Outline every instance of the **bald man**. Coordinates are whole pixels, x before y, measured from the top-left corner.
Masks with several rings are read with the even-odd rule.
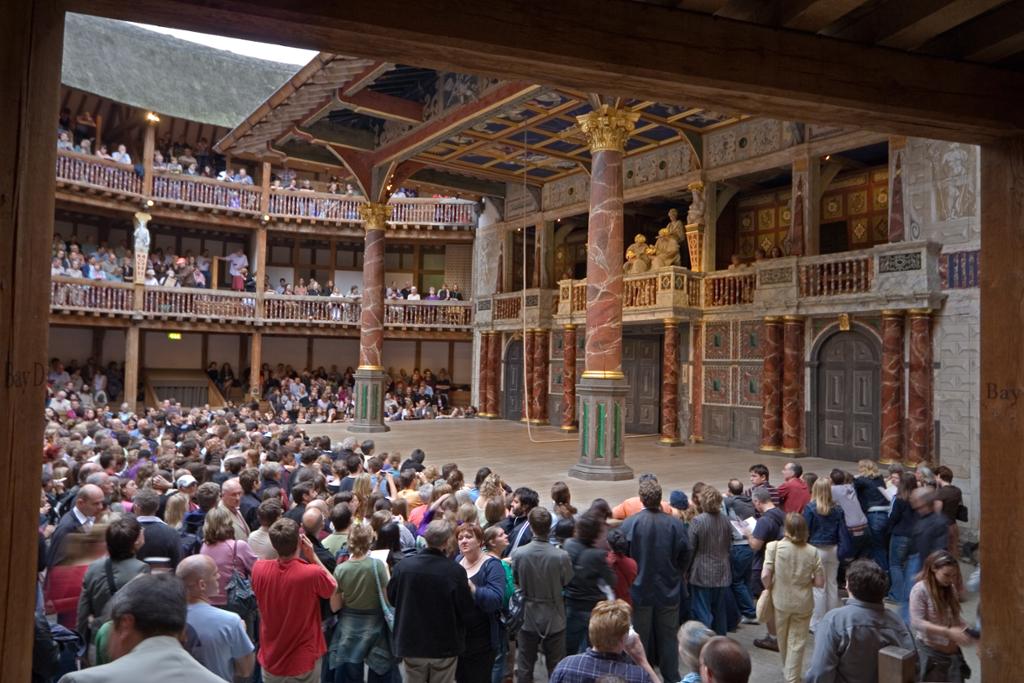
[[[247,540],[251,531],[240,510],[241,501],[243,494],[243,489],[238,479],[234,478],[224,482],[221,489],[221,495],[220,506],[229,512],[232,518],[235,540]]]
[[[245,679],[253,673],[255,660],[254,647],[246,633],[244,622],[237,614],[214,607],[209,602],[210,598],[218,593],[218,569],[212,558],[202,555],[193,555],[181,560],[175,572],[185,585],[188,604],[186,632],[187,637],[186,648],[193,657],[207,669],[224,680]]]
[[[315,553],[320,561],[329,572],[333,574],[336,564],[336,560],[334,554],[324,547],[320,539],[325,522],[325,515],[316,507],[309,506],[302,516],[302,527],[303,531],[312,544]]]
[[[55,528],[51,538],[47,565],[51,567],[63,561],[66,556],[66,540],[68,535],[74,533],[86,533],[90,530],[105,507],[105,494],[99,486],[92,484],[84,484],[78,491],[75,498],[73,507],[63,516]]]

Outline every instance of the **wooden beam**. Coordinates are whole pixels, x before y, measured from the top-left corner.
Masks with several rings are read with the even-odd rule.
[[[1012,654],[1019,646],[1020,616],[1024,611],[1024,591],[1018,590],[1024,580],[1021,563],[1006,561],[1008,548],[1019,548],[1024,541],[1024,528],[1020,523],[1020,513],[1006,510],[1007,496],[1018,496],[1019,482],[1024,480],[1024,459],[1019,458],[1024,437],[1024,402],[1016,398],[1024,389],[1024,357],[1019,350],[1024,346],[1024,278],[1019,277],[1020,254],[1024,252],[1024,139],[1018,138],[983,147],[981,154],[981,222],[986,232],[981,244],[980,285],[981,330],[980,339],[980,533],[984,539],[999,539],[998,543],[981,543],[981,561],[985,568],[982,578],[980,611],[984,614],[985,625],[978,653],[981,663],[981,680],[1006,682],[1019,676]]]
[[[1001,4],[1005,0],[901,0],[887,3],[884,7],[863,14],[846,25],[823,31],[831,37],[866,43],[876,43],[888,47],[903,49],[914,49],[930,39]]]
[[[356,113],[365,114],[379,118],[394,120],[408,123],[419,124],[423,122],[423,105],[413,101],[379,93],[369,90],[364,90],[350,95],[342,93],[343,87],[337,94],[337,98],[341,106],[349,108]]]
[[[982,62],[995,62],[1015,54],[1024,48],[1024,0],[1013,0],[991,12],[929,41],[920,47],[920,52],[931,55]]]
[[[220,0],[214,5],[204,0],[67,0],[70,10],[201,31],[215,24],[232,36],[318,49],[344,46],[345,52],[365,57],[620,95],[812,122],[847,125],[883,132],[983,143],[1024,131],[1024,74],[972,64],[956,63],[875,47],[623,0],[605,0],[597,13],[589,0],[556,0],[540,4],[501,0],[480,3],[467,0],[379,0],[373,3],[283,3],[278,0]]]
[[[361,91],[375,81],[382,75],[393,68],[395,65],[388,62],[375,62],[358,74],[354,75],[347,85],[342,88],[345,95],[353,95]]]
[[[3,376],[0,386],[0,611],[0,681],[27,681],[32,677],[33,619],[37,585],[38,513],[41,460],[40,437],[45,423],[39,409],[46,399],[46,365],[49,274],[43,263],[53,233],[55,148],[53,126],[59,115],[60,75],[64,25],[61,8],[51,0],[27,0],[4,9],[5,38],[0,45],[0,100],[9,103],[0,110],[0,360]]]
[[[866,3],[869,0],[783,0],[779,3],[778,12],[778,24],[792,29],[816,33]]]
[[[958,0],[954,2],[945,3],[933,11],[922,13],[899,30],[878,42],[883,46],[907,50],[916,49],[929,40],[981,15],[1002,4],[1006,0]]]

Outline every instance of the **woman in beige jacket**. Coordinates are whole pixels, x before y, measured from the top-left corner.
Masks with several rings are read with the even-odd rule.
[[[822,564],[816,549],[807,543],[808,531],[806,520],[798,513],[788,513],[784,525],[785,535],[783,539],[767,546],[761,578],[765,588],[771,590],[779,648],[783,663],[784,680],[788,683],[798,683],[801,679],[804,653],[809,639],[809,627],[814,605],[813,588],[824,586],[825,579]]]

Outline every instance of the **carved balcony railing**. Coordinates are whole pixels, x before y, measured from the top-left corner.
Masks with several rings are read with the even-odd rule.
[[[873,281],[873,259],[871,254],[859,253],[837,259],[833,256],[829,257],[808,257],[800,259],[799,270],[799,288],[801,297],[827,297],[869,292]]]
[[[52,277],[50,303],[52,312],[190,321],[249,323],[267,326],[316,324],[321,326],[359,328],[362,303],[357,299],[333,297],[280,295],[268,292],[261,297],[253,293],[195,288],[140,287],[141,308],[135,308],[136,288],[134,284],[61,277]],[[472,328],[474,303],[469,301],[418,301],[390,300],[385,303],[385,327],[443,331],[466,331]]]
[[[232,322],[245,322],[257,320],[256,296],[254,293],[231,292],[193,288],[185,288],[145,287],[143,302],[143,314],[148,317],[175,319],[207,318]]]
[[[363,198],[308,191],[270,190],[268,215],[286,220],[295,219],[319,220],[331,222],[345,222],[356,223],[361,221],[358,209],[364,202]]]
[[[522,293],[509,293],[511,294],[495,295],[493,302],[492,320],[497,321],[506,321],[519,319],[521,315],[522,303]]]
[[[723,273],[713,273],[704,277],[704,299],[703,304],[705,308],[713,308],[740,305],[753,303],[757,281],[756,274],[743,272],[737,273],[727,271]]]
[[[395,225],[440,225],[463,226],[467,227],[475,225],[475,207],[474,203],[462,200],[443,198],[392,198],[389,203],[392,207],[392,213],[388,223]]]
[[[131,284],[73,278],[53,277],[51,281],[51,308],[58,311],[70,311],[114,314],[115,313],[130,314],[133,308],[133,288]]]
[[[658,277],[656,271],[639,275],[624,277],[623,288],[623,308],[641,308],[655,306],[657,302],[658,284]]]
[[[88,191],[124,195],[139,195],[142,191],[142,179],[136,172],[133,166],[119,163],[94,156],[59,149],[56,161],[56,178],[59,184],[71,186]]]
[[[587,303],[587,285],[585,280],[573,282],[571,286],[571,312],[575,313],[580,312],[585,312]]]
[[[221,209],[255,214],[260,211],[261,199],[261,188],[248,184],[229,182],[201,177],[155,171],[153,179],[153,198],[159,201],[206,209]]]

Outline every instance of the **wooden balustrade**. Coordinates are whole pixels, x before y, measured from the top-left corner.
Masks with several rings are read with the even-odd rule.
[[[133,306],[133,288],[131,284],[60,277],[52,277],[50,307],[61,310],[74,310],[94,312],[131,313]]]
[[[868,255],[855,255],[841,260],[813,261],[809,263],[805,260],[800,263],[799,269],[800,295],[804,297],[825,297],[868,292],[871,288],[873,279],[872,258]]]
[[[472,304],[468,302],[387,300],[385,304],[385,327],[424,327],[445,329],[456,328],[470,328],[472,321]]]
[[[586,280],[573,283],[571,295],[571,312],[586,312],[587,296],[586,292],[587,288]]]
[[[279,190],[270,190],[268,213],[272,216],[284,218],[313,219],[337,222],[361,222],[358,207],[365,202],[362,198],[349,196],[307,191]]]
[[[496,297],[493,301],[493,308],[492,319],[496,321],[507,320],[516,320],[520,318],[522,303],[522,294],[516,294]]]
[[[297,322],[301,321],[350,324],[358,324],[360,320],[361,308],[359,300],[341,297],[302,296],[267,294],[264,299],[263,319],[268,321]]]
[[[756,273],[738,274],[714,275],[705,278],[705,293],[704,306],[708,308],[748,304],[752,303],[756,286]]]
[[[224,292],[195,288],[184,288],[146,287],[144,293],[143,313],[154,317],[186,318],[213,318],[232,321],[251,321],[256,319],[256,295],[252,293]]]
[[[217,180],[208,178],[156,171],[153,178],[153,197],[159,199],[183,204],[256,213],[260,210],[261,189],[252,185]]]
[[[690,273],[686,280],[686,287],[687,303],[689,307],[698,308],[701,306],[701,298],[702,284],[703,280]]]
[[[470,226],[475,225],[475,209],[473,203],[461,200],[434,198],[392,198],[389,203],[393,207],[389,223],[394,224],[424,224]]]
[[[656,273],[643,274],[645,275],[627,277],[623,283],[623,308],[638,308],[654,306],[657,300],[657,277]]]
[[[140,194],[142,190],[142,179],[135,171],[133,166],[119,163],[94,156],[63,150],[58,150],[56,162],[56,180],[91,188],[97,188],[119,193],[132,194]]]

